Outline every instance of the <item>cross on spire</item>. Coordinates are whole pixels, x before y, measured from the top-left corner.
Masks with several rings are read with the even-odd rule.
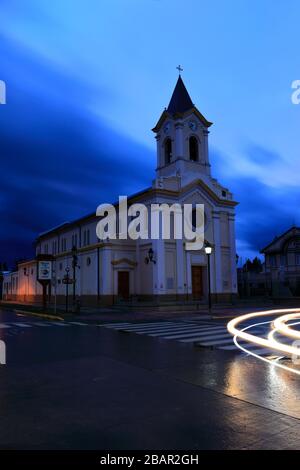
[[[183,70],[183,68],[179,65],[175,68],[179,71],[179,76]]]

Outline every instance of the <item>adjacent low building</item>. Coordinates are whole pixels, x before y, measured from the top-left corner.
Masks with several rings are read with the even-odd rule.
[[[300,228],[293,226],[281,235],[274,238],[272,242],[262,249],[261,252],[265,257],[265,263],[266,287],[268,292],[272,293],[273,296],[300,296]]]

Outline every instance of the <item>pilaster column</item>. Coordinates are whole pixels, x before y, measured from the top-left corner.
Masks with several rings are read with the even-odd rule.
[[[186,291],[188,294],[192,294],[192,282],[191,263],[191,257],[190,252],[185,250],[186,266]]]
[[[141,261],[142,263],[141,256],[141,248],[140,239],[139,239],[137,240],[136,241],[136,260],[137,264],[135,270],[134,269],[135,283],[135,292],[136,294],[140,294],[140,286],[141,274],[140,269],[141,271]]]
[[[203,162],[207,167],[207,173],[210,174],[209,154],[208,138],[209,132],[206,128],[203,132],[203,138],[204,136],[203,143]]]
[[[173,161],[178,158],[183,158],[184,156],[184,150],[183,133],[183,129],[184,125],[182,121],[177,121],[175,124],[175,154],[172,159]]]
[[[154,260],[157,262],[153,266],[153,285],[154,295],[160,295],[165,294],[165,262],[164,241],[162,238],[152,241],[152,248],[154,252]]]
[[[184,253],[183,240],[181,239],[176,239],[176,272],[177,284],[176,289],[177,295],[182,295],[185,293],[184,288]]]
[[[76,269],[76,292],[78,296],[82,295],[82,274],[80,273],[84,272],[84,268],[78,269],[78,266]],[[78,255],[78,264],[81,268],[83,265],[83,260],[82,255],[80,252]],[[57,272],[57,268],[55,268],[56,270],[56,274]],[[56,265],[57,267],[57,262]],[[98,266],[97,267],[98,269]]]
[[[111,248],[109,247],[104,247],[101,251],[101,276],[100,291],[102,295],[111,295],[113,294],[112,275],[112,265],[111,263],[112,259],[112,255]]]
[[[213,211],[212,216],[213,222],[213,226],[214,248],[213,252],[214,260],[214,277],[213,284],[215,293],[221,293],[223,289],[222,282],[222,276],[221,253],[221,240],[220,217],[220,213]]]
[[[236,256],[236,248],[235,227],[235,214],[229,214],[228,218],[229,228],[229,235],[230,249],[231,271],[231,289],[233,293],[237,293],[237,277]]]
[[[161,156],[162,151],[161,150],[161,136],[162,135],[158,134],[155,136],[157,147],[157,168],[161,167],[163,164]]]

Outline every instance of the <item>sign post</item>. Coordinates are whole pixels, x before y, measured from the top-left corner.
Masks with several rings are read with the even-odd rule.
[[[47,287],[50,285],[52,278],[53,261],[54,259],[52,255],[41,254],[36,257],[37,263],[37,278],[38,282],[42,285],[43,293],[42,298],[43,296],[43,309],[45,312],[47,305]]]
[[[70,278],[69,274],[70,270],[70,268],[68,267],[65,269],[66,273],[62,280],[62,283],[65,284],[66,288],[66,303],[65,312],[68,313],[69,307],[69,285],[74,283],[74,279]]]

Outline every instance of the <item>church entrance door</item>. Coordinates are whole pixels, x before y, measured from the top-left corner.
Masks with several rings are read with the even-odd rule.
[[[122,299],[129,299],[129,272],[127,271],[118,271],[118,296]]]
[[[202,299],[203,295],[203,270],[201,266],[192,266],[192,295],[194,300],[197,300]]]

